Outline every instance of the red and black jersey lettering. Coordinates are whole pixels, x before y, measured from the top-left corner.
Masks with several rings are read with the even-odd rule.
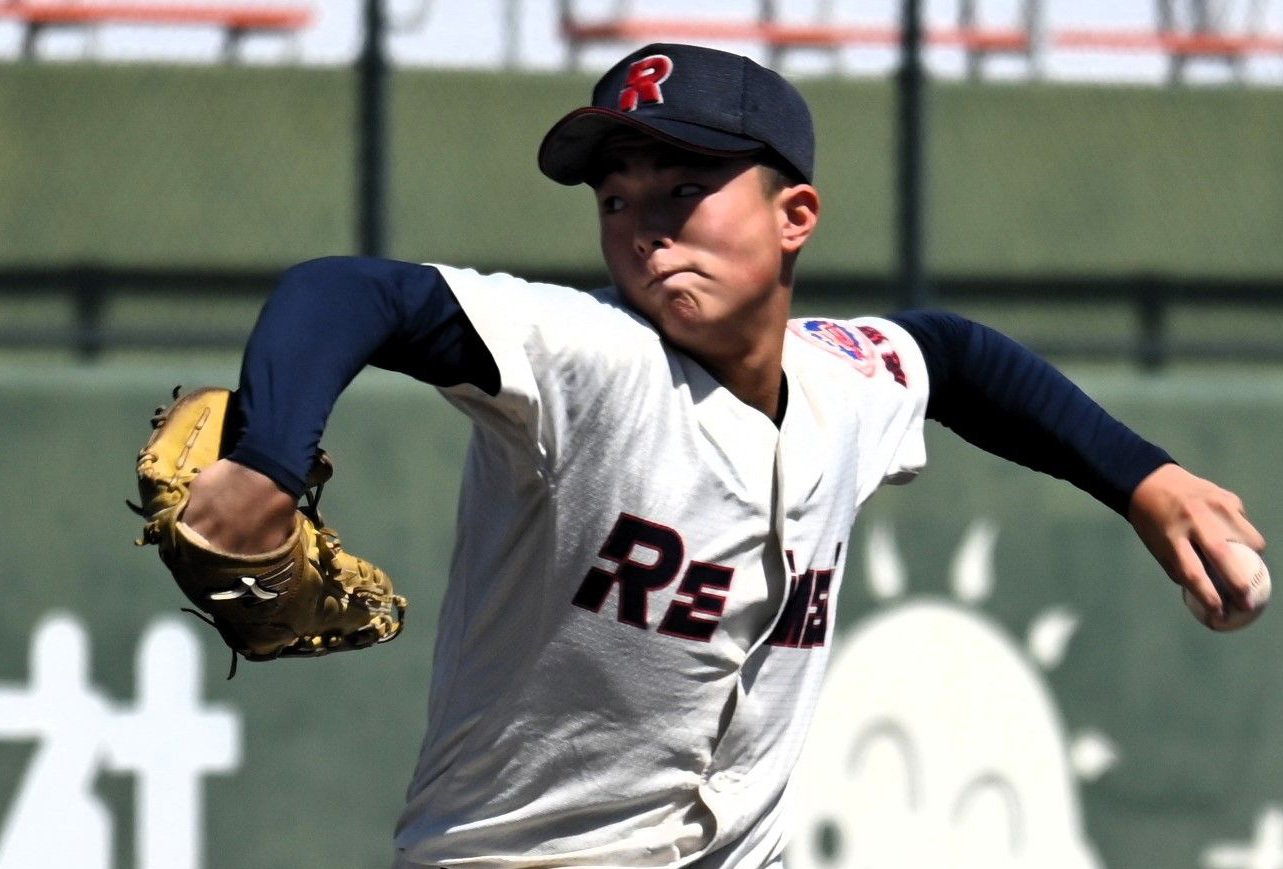
[[[834,569],[815,570],[811,598],[808,607],[799,647],[808,648],[824,645],[827,636],[829,595]]]
[[[575,605],[598,613],[616,583],[619,587],[618,604],[618,621],[644,629],[649,628],[647,611],[649,593],[666,586],[676,577],[684,558],[684,545],[680,534],[674,530],[622,512],[597,555],[617,564],[613,572],[594,567],[589,570],[572,600]],[[643,561],[636,558],[638,548],[654,553],[654,561]]]
[[[907,378],[902,366],[901,360],[896,352],[888,352],[881,355],[885,366],[899,385],[907,387]]]
[[[894,351],[889,351],[882,354],[881,358],[885,367],[899,385],[907,387],[907,377],[905,373],[898,353]],[[879,329],[866,325],[861,325],[856,328],[875,345],[881,345],[889,343],[887,338]]]
[[[887,342],[886,336],[876,328],[866,325],[861,325],[857,327],[874,345],[880,345]]]
[[[679,597],[673,600],[658,629],[661,633],[706,642],[710,640],[719,622],[726,603],[725,593],[730,589],[734,569],[720,565],[692,562],[681,582],[678,591]],[[679,596],[685,596],[688,600],[681,600]]]
[[[617,621],[649,630],[648,606],[650,594],[669,585],[677,575],[683,563],[685,547],[681,535],[674,529],[622,512],[598,553],[599,557],[616,563],[613,571],[595,567],[589,568],[571,602],[575,605],[598,614],[616,584],[618,588]],[[734,568],[692,560],[684,574],[676,595],[670,604],[658,628],[659,632],[676,637],[707,642],[720,622],[734,573]]]
[[[771,645],[795,648],[810,648],[824,645],[827,638],[830,590],[835,568],[807,570],[800,575],[795,574],[790,577],[789,594],[784,609],[766,642]],[[794,571],[792,552],[787,552],[790,571]]]
[[[598,552],[598,557],[614,563],[614,570],[593,566],[587,572],[572,599],[573,605],[598,614],[617,586],[617,621],[649,631],[649,594],[669,586],[683,567],[685,547],[681,534],[674,529],[627,513],[621,513]],[[721,623],[735,571],[732,567],[701,561],[690,561],[656,631],[680,639],[709,642]],[[781,614],[765,642],[771,645],[803,649],[826,645],[831,587],[836,568],[810,569],[798,574],[793,550],[784,551],[790,579],[788,595]],[[834,550],[835,559],[841,555],[841,543]]]

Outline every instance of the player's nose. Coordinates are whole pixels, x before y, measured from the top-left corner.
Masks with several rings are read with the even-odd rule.
[[[638,211],[638,218],[634,227],[634,246],[637,253],[643,257],[651,251],[672,245],[673,221],[668,209],[659,203],[645,203]]]

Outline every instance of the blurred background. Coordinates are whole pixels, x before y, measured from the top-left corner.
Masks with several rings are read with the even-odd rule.
[[[629,50],[650,41],[693,41],[746,53],[793,78],[816,114],[824,221],[801,262],[796,309],[842,317],[928,305],[956,310],[1004,330],[1060,364],[1095,398],[1192,469],[1241,494],[1267,539],[1283,533],[1277,438],[1283,409],[1283,3],[1278,0],[743,0],[278,0],[0,0],[0,542],[7,602],[0,610],[0,867],[382,867],[423,728],[436,613],[449,557],[466,424],[428,387],[381,372],[364,372],[339,402],[325,440],[339,467],[324,508],[350,548],[386,566],[412,600],[410,627],[398,642],[361,655],[245,666],[231,683],[218,636],[177,611],[182,602],[124,505],[150,413],[176,385],[235,384],[240,347],[279,271],[316,255],[361,253],[476,267],[588,287],[605,283],[588,194],[549,183],[535,169],[535,148],[552,121],[585,101],[596,75]],[[871,501],[850,545],[830,689],[799,777],[800,815],[790,866],[1283,867],[1283,647],[1274,610],[1244,632],[1216,636],[1194,622],[1123,520],[1067,485],[1004,464],[932,428],[923,479]]]

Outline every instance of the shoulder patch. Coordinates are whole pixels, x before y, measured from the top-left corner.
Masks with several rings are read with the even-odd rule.
[[[859,331],[833,320],[818,318],[789,320],[789,329],[810,343],[846,360],[859,372],[871,378],[877,370],[877,353],[870,338]]]

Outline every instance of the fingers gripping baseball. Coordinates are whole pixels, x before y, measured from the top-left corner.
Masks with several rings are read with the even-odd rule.
[[[1138,535],[1174,582],[1187,589],[1211,614],[1224,614],[1224,606],[1250,607],[1250,577],[1242,575],[1231,552],[1230,541],[1238,541],[1259,552],[1264,549],[1265,540],[1247,518],[1242,501],[1234,494],[1172,463],[1161,467],[1143,480],[1133,494],[1128,516]],[[1223,601],[1203,562],[1204,557],[1224,578],[1231,600]]]

